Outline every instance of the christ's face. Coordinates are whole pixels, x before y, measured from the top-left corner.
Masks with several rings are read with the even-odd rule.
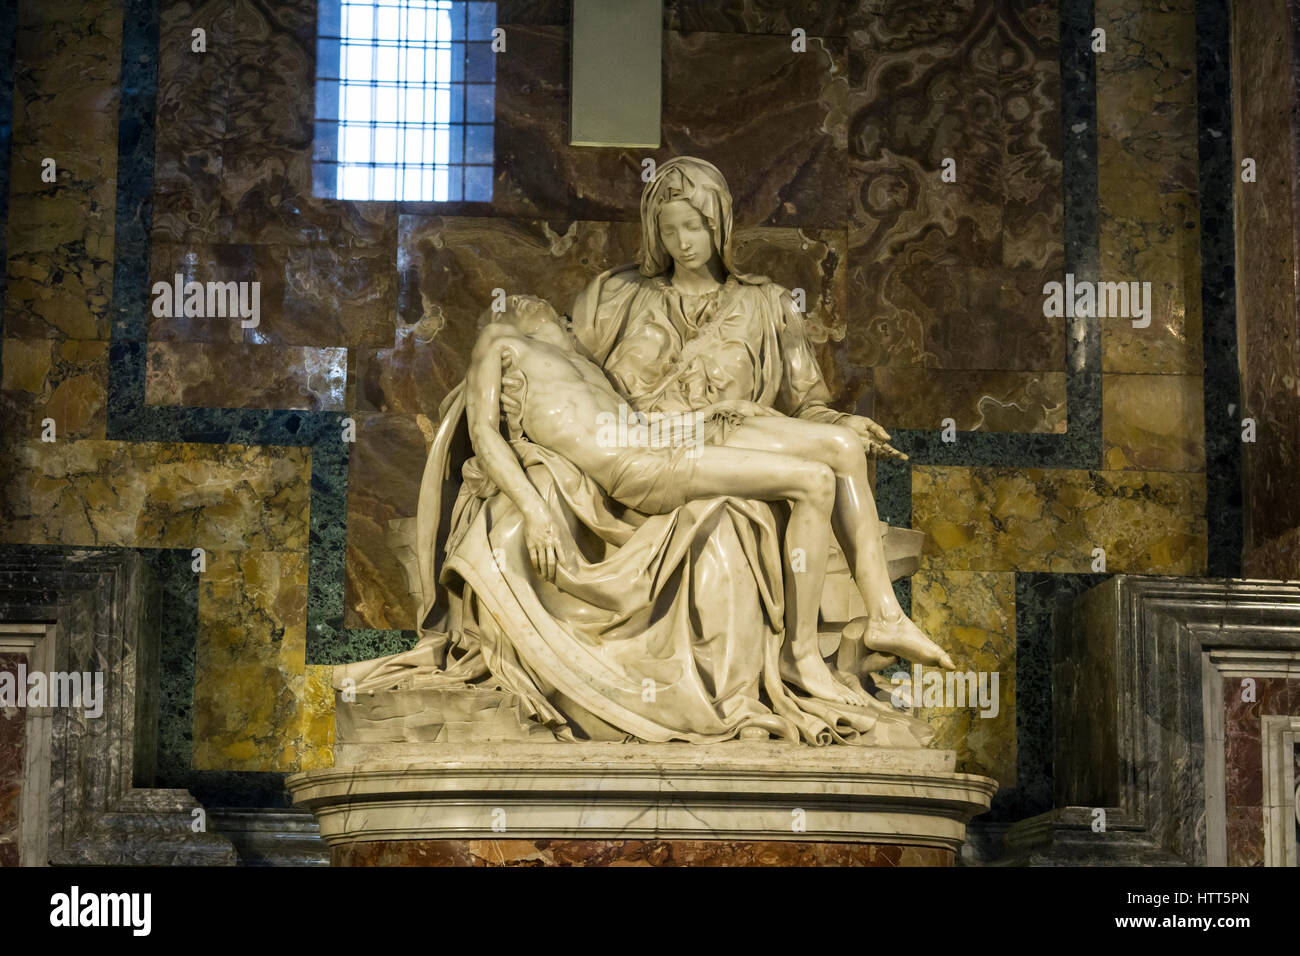
[[[684,200],[675,200],[664,204],[659,211],[658,220],[660,239],[676,266],[684,270],[697,271],[707,266],[717,253],[709,225],[695,208]]]
[[[529,296],[515,295],[508,298],[508,307],[503,318],[525,335],[534,335],[545,326],[552,325],[561,329],[561,320],[553,308],[546,301]]]

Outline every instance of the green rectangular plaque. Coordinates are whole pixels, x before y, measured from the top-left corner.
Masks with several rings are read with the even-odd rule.
[[[572,21],[571,98],[570,144],[581,146],[612,146],[657,148],[660,144],[663,15],[662,0],[574,0]]]

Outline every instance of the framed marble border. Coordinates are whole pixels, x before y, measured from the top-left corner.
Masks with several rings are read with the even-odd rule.
[[[28,865],[233,865],[238,859],[231,841],[216,833],[191,829],[200,804],[187,790],[152,787],[154,773],[158,667],[157,592],[145,562],[134,552],[70,548],[59,554],[0,554],[0,639],[46,671],[89,671],[103,673],[103,710],[95,718],[76,708],[46,708],[33,716],[44,723],[29,740],[21,800],[20,851]],[[43,831],[39,837],[28,831],[31,824]]]
[[[1261,724],[1261,741],[1263,777],[1263,814],[1265,849],[1264,860],[1266,866],[1293,867],[1298,866],[1296,838],[1297,823],[1300,819],[1300,793],[1297,789],[1295,752],[1300,740],[1300,715],[1264,715]]]
[[[1202,699],[1206,738],[1205,769],[1206,816],[1206,866],[1227,866],[1226,729],[1223,683],[1229,679],[1254,678],[1300,679],[1300,650],[1251,650],[1239,648],[1218,648],[1202,654]],[[1273,859],[1269,851],[1270,834],[1275,842],[1279,833],[1269,821],[1271,801],[1276,782],[1270,783],[1270,762],[1283,762],[1282,770],[1274,769],[1274,774],[1286,773],[1289,779],[1294,776],[1293,757],[1282,761],[1279,742],[1270,739],[1270,721],[1277,735],[1280,727],[1294,722],[1300,728],[1300,718],[1282,715],[1263,715],[1261,729],[1264,775],[1266,861]],[[1290,863],[1268,862],[1267,865],[1295,865],[1294,827],[1290,831]],[[1294,781],[1290,780],[1288,811],[1294,815]],[[1283,841],[1281,859],[1286,859],[1286,845]],[[1294,733],[1288,754],[1295,748]]]
[[[47,707],[25,707],[25,736],[22,785],[19,801],[19,836],[18,845],[20,866],[42,866],[48,864],[49,822],[49,787],[51,762],[52,709]],[[0,621],[0,653],[16,653],[25,656],[28,673],[37,671],[47,673],[54,668],[55,625],[40,623],[13,623]]]
[[[1067,627],[1058,630],[1053,655],[1053,702],[1056,752],[1054,770],[1055,807],[1050,813],[1014,824],[1007,832],[1006,847],[1019,862],[1047,864],[1105,862],[1127,864],[1227,865],[1224,678],[1300,676],[1300,584],[1257,580],[1214,580],[1118,575],[1076,599]],[[1103,832],[1090,832],[1090,815],[1104,808],[1108,825]]]

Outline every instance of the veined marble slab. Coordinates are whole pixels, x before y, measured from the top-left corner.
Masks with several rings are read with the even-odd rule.
[[[989,778],[953,772],[955,753],[948,751],[734,742],[708,746],[619,743],[541,744],[510,742],[463,746],[418,744],[355,745],[337,748],[335,768],[291,775],[286,781],[297,805],[311,809],[320,821],[322,837],[331,845],[393,840],[506,838],[789,840],[921,845],[960,850],[968,820],[987,809],[997,784]]]

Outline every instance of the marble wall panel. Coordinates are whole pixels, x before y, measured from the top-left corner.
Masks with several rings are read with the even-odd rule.
[[[966,265],[939,265],[927,270],[918,266],[915,275],[917,299],[923,307],[924,365],[931,369],[1022,370],[1061,371],[1065,363],[1065,318],[1043,316],[1043,274],[1037,270],[970,267]]]
[[[398,413],[420,413],[437,421],[439,407],[448,392],[463,378],[473,340],[473,325],[463,328],[448,328],[445,337],[440,333],[436,342],[422,341],[414,334],[401,338],[397,346],[390,349],[352,349],[346,403],[349,409]],[[451,342],[458,341],[466,350],[460,353],[455,352]]]
[[[248,333],[254,341],[291,345],[391,346],[395,338],[397,291],[396,275],[397,231],[395,222],[381,243],[344,251],[327,247],[289,247],[282,274],[285,283],[284,312]]]
[[[301,700],[302,704],[302,727],[298,751],[297,769],[306,770],[333,767],[333,756],[335,725],[335,692],[332,686],[333,665],[307,665]]]
[[[307,548],[307,522],[310,493],[310,449],[304,448],[100,441],[78,441],[49,444],[33,441],[18,445],[16,467],[7,471],[3,500],[3,542],[17,544],[58,543],[63,545],[278,550],[301,550]]]
[[[916,429],[939,429],[944,427],[944,419],[952,418],[958,431],[980,431],[1063,434],[1066,430],[1066,373],[1060,372],[973,371],[884,367],[874,370],[876,416],[889,427]]]
[[[662,127],[662,146],[656,150],[570,147],[567,143],[569,52],[563,27],[518,27],[510,31],[510,55],[499,60],[497,86],[496,182],[492,209],[497,215],[559,219],[637,219],[643,157],[662,162],[676,155],[697,155],[722,168],[734,193],[739,223],[838,228],[845,222],[844,108],[847,91],[843,44],[839,40],[810,37],[806,53],[795,53],[788,36],[669,32],[665,34]]]
[[[497,0],[497,22],[503,25],[567,25],[570,21],[572,5],[571,0]]]
[[[332,851],[331,862],[333,866],[679,866],[740,867],[768,866],[954,866],[954,853],[946,848],[817,842],[701,840],[650,840],[644,841],[535,839],[531,840],[414,840],[365,842],[340,845]]]
[[[390,346],[395,337],[397,232],[395,219],[386,237],[374,244],[348,249],[303,245],[228,243],[213,244],[154,242],[151,247],[150,282],[173,284],[179,274],[184,282],[258,282],[259,325],[245,330],[238,321],[219,316],[149,315],[149,341],[172,340],[311,346]]]
[[[1010,572],[922,571],[912,575],[912,620],[952,655],[959,671],[969,671],[983,676],[992,701],[997,705],[918,709],[918,715],[936,731],[935,747],[957,750],[959,771],[993,776],[1003,788],[1016,787],[1016,635],[1015,574]],[[997,674],[996,697],[993,693],[992,674]]]
[[[308,565],[305,552],[212,551],[200,582],[196,652],[193,767],[198,769],[297,770],[304,711],[307,577]]]
[[[1234,171],[1236,243],[1235,272],[1243,415],[1257,419],[1258,441],[1244,448],[1245,562],[1284,570],[1292,579],[1300,574],[1300,550],[1270,543],[1276,538],[1294,538],[1294,529],[1300,526],[1300,496],[1295,494],[1295,476],[1300,469],[1300,346],[1300,285],[1297,281],[1297,244],[1300,240],[1300,132],[1300,46],[1295,37],[1300,11],[1290,0],[1260,0],[1251,6],[1251,15],[1232,17],[1232,85],[1233,147],[1238,163],[1247,158],[1256,161],[1256,183],[1241,182],[1239,165]],[[1280,547],[1290,552],[1294,561],[1286,565],[1277,560]],[[1259,563],[1253,555],[1261,548],[1273,552]]]
[[[222,232],[221,211],[222,143],[226,128],[227,93],[230,81],[232,6],[224,0],[176,0],[162,4],[159,13],[158,68],[152,227],[155,240],[218,243]],[[194,52],[192,31],[198,27],[206,31],[207,51]]]
[[[884,8],[849,33],[848,149],[850,164],[849,255],[850,361],[873,366],[914,366],[923,364],[927,320],[932,316],[936,269],[947,266],[986,270],[1002,263],[1001,139],[998,76],[1001,43],[991,5],[966,0],[940,10],[913,5]],[[944,158],[957,161],[957,182],[941,181]]]
[[[857,3],[848,15],[850,90],[849,150],[851,195],[848,286],[850,317],[845,351],[849,363],[877,367],[1062,372],[1065,364],[1065,322],[1042,316],[1042,285],[1064,271],[1060,104],[1059,20],[1055,4],[1039,0],[1010,3],[963,0],[947,4]],[[1000,427],[1016,431],[1063,431],[1065,406],[1043,418],[1035,401]],[[987,390],[988,374],[953,374],[928,379],[977,398]],[[956,160],[956,182],[942,181],[943,159]],[[967,428],[980,420],[969,409],[958,417]],[[902,382],[896,374],[884,387]]]
[[[1035,278],[1038,291],[1046,281],[1058,279],[1064,267],[1063,147],[1061,142],[1060,21],[1057,0],[1014,0],[998,5],[1000,52],[998,77],[1002,135],[1003,204],[1003,264],[1009,268],[1026,270]]]
[[[664,29],[688,32],[772,33],[789,36],[793,28],[802,28],[808,36],[841,36],[846,28],[847,20],[879,0],[859,0],[853,4],[833,0],[665,0],[664,5]],[[571,19],[571,0],[497,0],[497,22],[503,25],[567,25]]]
[[[436,425],[424,415],[356,414],[357,441],[349,457],[347,543],[347,577],[345,599],[345,625],[351,627],[415,629],[416,606],[408,577],[389,541],[389,520],[416,515],[420,482]]]
[[[17,866],[20,831],[19,811],[25,770],[26,750],[26,710],[16,707],[0,708],[0,866]],[[0,654],[0,672],[16,675],[19,665],[26,663],[26,654]]]
[[[255,341],[254,334],[263,334],[262,325],[273,326],[283,321],[286,294],[285,287],[287,249],[283,246],[219,243],[210,244],[153,241],[150,247],[150,312],[147,335],[150,342],[169,341],[224,343]],[[238,318],[217,316],[155,315],[154,308],[158,298],[152,294],[152,287],[159,282],[174,287],[177,275],[181,276],[182,290],[186,283],[258,282],[259,327],[245,330]],[[169,311],[176,312],[174,300]]]
[[[39,438],[46,418],[54,419],[57,436],[64,439],[105,438],[108,377],[108,342],[41,339],[8,339],[3,344],[3,376],[0,381],[5,401],[4,420],[7,428],[23,438]]]
[[[146,402],[152,405],[177,405],[198,407],[333,410],[343,410],[347,369],[347,349],[190,342],[154,342],[147,347]]]
[[[1205,467],[1203,380],[1201,376],[1153,375],[1108,375],[1103,375],[1103,435],[1105,468],[1168,471],[1203,471]]]
[[[1155,301],[1150,328],[1136,329],[1128,319],[1102,319],[1103,369],[1115,372],[1197,373],[1201,367],[1200,227],[1196,201],[1198,150],[1196,104],[1196,46],[1194,4],[1187,0],[1135,5],[1116,0],[1097,0],[1096,18],[1107,29],[1107,53],[1097,56],[1098,170],[1101,280],[1152,282]]]
[[[1197,374],[1203,369],[1199,217],[1194,194],[1165,195],[1143,194],[1148,211],[1130,216],[1104,217],[1100,243],[1100,281],[1150,282],[1150,327],[1136,328],[1131,317],[1101,317],[1103,369],[1110,372],[1179,374]],[[1107,195],[1103,182],[1103,213]]]
[[[1264,861],[1265,847],[1263,811],[1264,799],[1261,718],[1266,715],[1300,715],[1300,681],[1275,678],[1256,678],[1254,700],[1243,700],[1242,680],[1234,678],[1223,680],[1225,796],[1227,816],[1228,866],[1262,866]]]
[[[1255,547],[1245,554],[1242,563],[1242,575],[1248,577],[1294,580],[1300,577],[1295,569],[1300,568],[1300,527],[1294,529],[1272,538],[1262,545]]]
[[[19,5],[15,42],[14,105],[7,248],[5,331],[6,336],[108,339],[114,229],[118,95],[116,85],[120,67],[121,9],[107,2],[92,2],[73,10],[39,11],[40,4]],[[44,159],[54,159],[58,176],[53,184],[42,181]]]
[[[1202,575],[1206,566],[1205,483],[1204,475],[1154,472],[975,468],[923,466],[912,468],[913,527],[927,533],[921,568],[1086,573],[1092,571],[1093,549],[1104,548],[1107,572]]]

